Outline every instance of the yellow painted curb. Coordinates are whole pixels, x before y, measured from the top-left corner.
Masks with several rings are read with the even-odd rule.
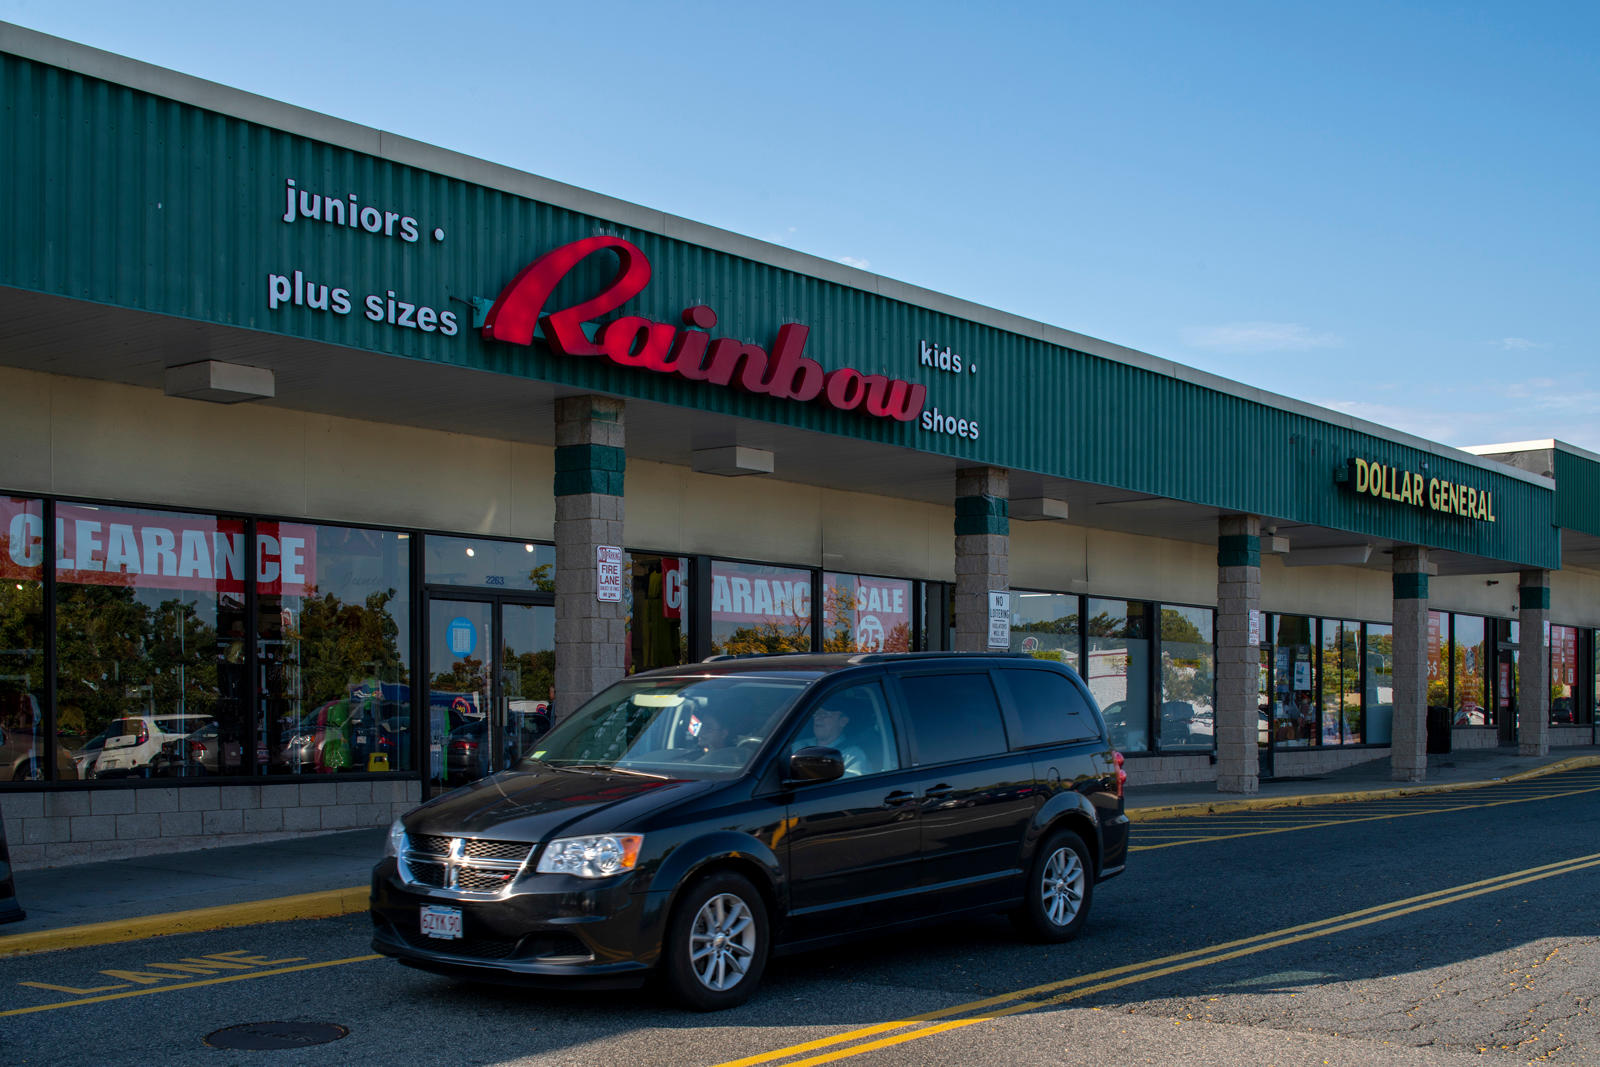
[[[49,930],[0,936],[0,958],[67,949],[136,941],[158,936],[277,922],[334,917],[366,911],[369,901],[369,889],[366,885],[276,898],[94,923]]]
[[[1257,797],[1144,807],[1132,806],[1127,809],[1130,819],[1188,817],[1251,810],[1289,808],[1325,804],[1369,801],[1480,788],[1492,785],[1526,780],[1569,770],[1600,765],[1600,756],[1582,756],[1569,758],[1501,778],[1429,785],[1396,786],[1384,789],[1275,797]]]

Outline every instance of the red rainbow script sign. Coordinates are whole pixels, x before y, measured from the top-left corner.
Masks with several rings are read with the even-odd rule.
[[[728,338],[711,338],[707,332],[718,323],[715,311],[701,304],[682,311],[682,327],[633,315],[619,317],[603,325],[591,341],[582,324],[618,309],[645,288],[652,276],[649,261],[638,247],[616,236],[594,236],[554,249],[527,266],[504,288],[488,312],[483,328],[484,337],[512,344],[530,345],[539,326],[553,349],[567,356],[605,356],[616,364],[801,402],[819,398],[841,411],[863,410],[869,415],[911,422],[921,414],[928,390],[925,385],[863,373],[848,367],[825,372],[818,363],[802,355],[810,328],[793,322],[781,325],[770,353],[760,346]],[[584,259],[607,248],[615,252],[620,264],[615,276],[600,293],[574,305],[546,313],[545,306],[558,284]]]

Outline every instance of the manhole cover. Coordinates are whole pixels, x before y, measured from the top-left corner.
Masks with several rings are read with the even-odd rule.
[[[335,1041],[348,1035],[348,1029],[337,1024],[310,1022],[256,1022],[224,1028],[206,1036],[204,1041],[209,1047],[239,1050],[276,1050],[298,1048]]]

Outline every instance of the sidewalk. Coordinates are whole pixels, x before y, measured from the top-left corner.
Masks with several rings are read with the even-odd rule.
[[[72,947],[128,941],[166,934],[353,913],[365,910],[371,869],[381,855],[386,829],[374,828],[293,839],[15,873],[17,898],[28,917],[0,927],[0,957]],[[1134,819],[1333,801],[1471,787],[1582,766],[1600,765],[1600,752],[1591,746],[1552,750],[1547,758],[1521,757],[1511,750],[1489,749],[1430,756],[1426,783],[1393,783],[1387,757],[1311,779],[1266,780],[1252,797],[1218,793],[1213,782],[1129,788],[1127,808]]]

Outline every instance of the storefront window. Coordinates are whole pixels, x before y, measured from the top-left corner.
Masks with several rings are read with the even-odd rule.
[[[1279,615],[1273,619],[1274,690],[1271,713],[1271,738],[1278,747],[1309,747],[1316,739],[1317,717],[1313,642],[1314,620],[1303,616]]]
[[[1087,671],[1085,678],[1109,726],[1114,746],[1123,751],[1147,751],[1150,747],[1149,723],[1151,706],[1150,677],[1151,637],[1146,605],[1140,602],[1091,598],[1086,601]]]
[[[823,652],[906,652],[912,649],[912,582],[905,580],[832,573],[824,573],[823,635],[822,648]]]
[[[257,652],[262,679],[262,728],[257,755],[271,773],[313,774],[412,769],[410,666],[410,559],[408,534],[355,528],[262,522],[257,524],[258,598]]]
[[[552,546],[526,542],[428,535],[425,539],[425,571],[429,584],[484,588],[499,591],[554,592],[555,551]]]
[[[44,673],[43,538],[44,526],[42,501],[0,496],[0,782],[27,781],[52,777],[62,780],[76,780],[79,774],[66,744],[49,744],[45,714],[47,702]],[[63,741],[80,744],[87,738],[80,732]]]
[[[711,649],[714,654],[736,654],[801,652],[812,651],[812,575],[811,571],[754,564],[712,561]]]
[[[1485,620],[1481,617],[1456,614],[1452,618],[1453,630],[1451,652],[1454,671],[1454,704],[1453,721],[1455,726],[1482,726],[1490,724],[1486,689],[1487,675],[1492,658],[1486,635]]]
[[[687,619],[692,616],[689,603],[689,559],[682,557],[635,554],[629,554],[624,595],[629,637],[624,664],[626,673],[685,663],[689,660]]]
[[[1321,743],[1325,745],[1351,744],[1360,742],[1362,713],[1359,680],[1359,640],[1360,624],[1345,620],[1322,619],[1321,626],[1320,661],[1321,689]]]
[[[1054,660],[1076,669],[1080,668],[1079,598],[1073,595],[1033,592],[1013,592],[1011,598],[1010,650],[1029,653],[1036,658]]]
[[[79,777],[101,779],[247,773],[250,730],[245,696],[248,684],[244,653],[245,528],[243,520],[145,509],[61,503],[56,506],[57,730],[79,752]]]
[[[1429,611],[1428,617],[1427,655],[1428,659],[1427,686],[1427,704],[1431,707],[1448,707],[1450,703],[1450,678],[1447,651],[1449,644],[1449,617],[1445,612]]]
[[[1365,710],[1366,740],[1368,744],[1383,745],[1392,744],[1393,698],[1393,627],[1389,624],[1367,623],[1366,627],[1365,674]],[[1434,703],[1435,685],[1434,672],[1443,673],[1442,647],[1435,641],[1442,613],[1430,612],[1429,675],[1430,703]],[[1443,707],[1446,700],[1440,699],[1437,703]],[[1446,683],[1440,691],[1448,692]]]
[[[1159,716],[1159,745],[1162,749],[1209,748],[1214,744],[1214,684],[1213,611],[1208,608],[1162,606],[1160,618],[1161,708]]]
[[[1576,698],[1576,685],[1578,666],[1578,632],[1575,627],[1550,626],[1550,688],[1549,711],[1551,724],[1574,724],[1578,721]]]

